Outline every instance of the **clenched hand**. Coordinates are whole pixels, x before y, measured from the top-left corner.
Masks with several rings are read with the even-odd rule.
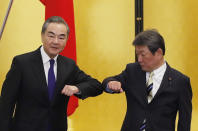
[[[65,85],[61,92],[63,94],[69,96],[71,96],[79,92],[79,90],[76,86],[70,85]]]
[[[108,88],[113,91],[116,92],[122,93],[123,91],[123,89],[121,87],[121,83],[117,81],[111,81],[109,82],[108,83]]]

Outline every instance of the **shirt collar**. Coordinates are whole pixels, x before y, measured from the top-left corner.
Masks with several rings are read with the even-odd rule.
[[[153,70],[155,76],[156,75],[161,74],[163,71],[164,73],[167,67],[167,65],[165,61],[164,60],[164,64],[157,68],[158,69]]]
[[[42,45],[42,47],[40,49],[43,62],[44,65],[45,63],[49,62],[50,58],[51,59],[47,54],[44,49]],[[58,55],[55,56],[57,57],[54,57],[55,62],[56,62]]]

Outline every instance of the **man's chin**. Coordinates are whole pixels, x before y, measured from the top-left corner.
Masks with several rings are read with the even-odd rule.
[[[58,52],[51,52],[50,56],[54,58],[55,57],[60,53]]]
[[[56,55],[60,53],[61,51],[57,49],[55,49],[51,51],[51,54]]]
[[[147,68],[141,66],[141,69],[146,72],[150,72],[149,71]]]

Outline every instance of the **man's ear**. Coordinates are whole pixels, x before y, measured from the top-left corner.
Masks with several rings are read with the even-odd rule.
[[[158,48],[156,52],[154,53],[157,55],[163,56],[163,52],[161,48]]]
[[[41,41],[43,44],[44,39],[43,41],[44,36],[44,33],[41,33]]]

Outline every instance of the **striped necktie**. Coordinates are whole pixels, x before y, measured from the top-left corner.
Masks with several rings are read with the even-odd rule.
[[[146,82],[147,88],[147,93],[148,103],[150,103],[153,97],[152,94],[151,90],[153,89],[153,78],[154,74],[155,73],[151,72],[148,79],[147,84]]]
[[[152,71],[149,75],[149,76],[148,80],[146,84],[147,88],[147,93],[148,103],[150,103],[153,97],[152,96],[151,90],[153,89],[153,78],[154,74]],[[140,128],[140,131],[146,131],[146,119],[144,119],[142,124]]]

